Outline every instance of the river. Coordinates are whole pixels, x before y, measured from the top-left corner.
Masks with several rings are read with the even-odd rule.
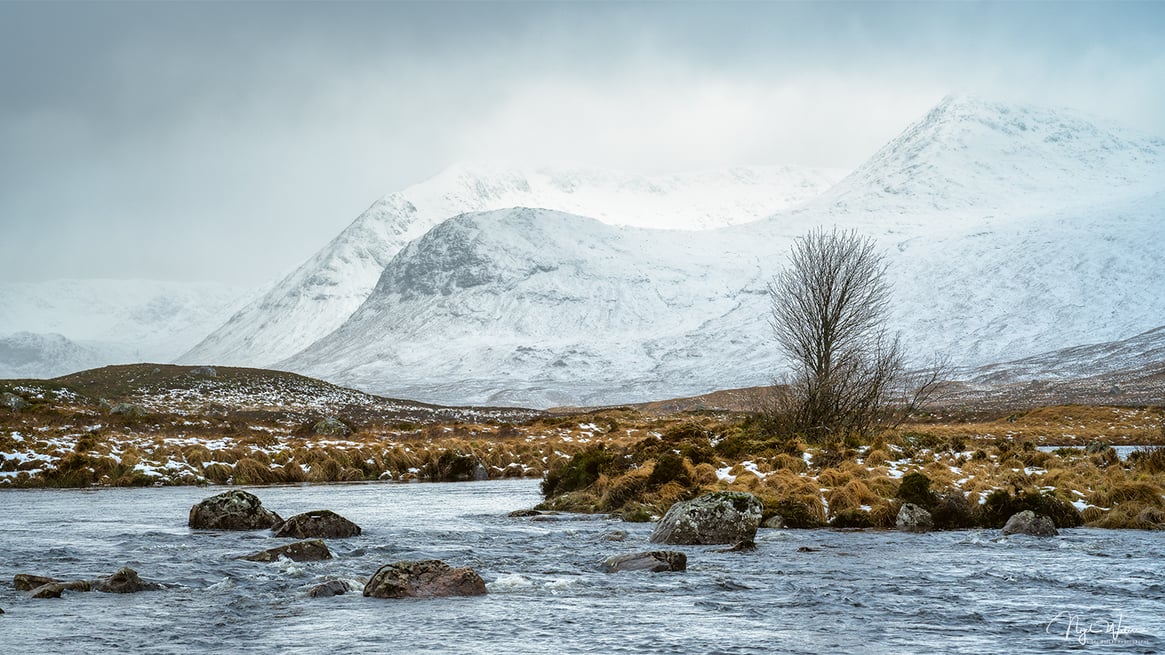
[[[891,531],[761,530],[752,553],[712,553],[709,547],[675,547],[690,558],[687,572],[602,574],[595,566],[609,555],[656,549],[646,541],[653,526],[598,519],[535,521],[507,517],[507,512],[537,503],[538,482],[526,480],[443,484],[364,484],[251,488],[267,506],[286,517],[312,509],[332,509],[364,527],[360,538],[328,541],[336,559],[312,563],[253,563],[232,558],[287,542],[263,532],[211,533],[186,528],[189,507],[220,489],[187,487],[83,490],[5,490],[0,498],[0,653],[535,653],[879,653],[1158,652],[1165,649],[1165,534],[1076,528],[1054,538],[1002,537],[993,530],[908,534]],[[324,580],[368,578],[381,564],[429,557],[477,569],[491,590],[486,597],[399,601],[364,598],[358,592],[330,598],[309,598],[305,591]],[[11,586],[13,573],[30,573],[72,579],[104,577],[124,565],[136,569],[143,578],[168,585],[163,591],[124,595],[67,592],[60,600],[32,600]],[[603,538],[614,529],[629,533],[622,543]]]

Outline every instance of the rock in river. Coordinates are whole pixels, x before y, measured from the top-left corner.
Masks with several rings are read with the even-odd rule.
[[[298,562],[317,561],[331,559],[332,555],[324,542],[318,539],[311,539],[257,552],[252,554],[240,557],[239,559],[258,562],[270,562],[282,557]]]
[[[487,590],[481,577],[472,568],[452,568],[447,564],[438,560],[424,560],[420,561],[405,561],[383,566],[378,570],[364,587],[363,595],[367,597],[384,598],[402,598],[411,597],[424,598],[454,596],[473,596],[486,594]]]
[[[123,567],[109,577],[96,580],[79,580],[67,582],[51,578],[26,574],[17,574],[14,578],[14,585],[17,590],[30,591],[33,599],[60,598],[64,591],[118,593],[131,593],[160,590],[164,587],[157,583],[143,581],[134,569]]]
[[[1031,510],[1024,510],[1010,517],[1000,532],[1004,535],[1021,534],[1044,537],[1055,536],[1059,534],[1052,519],[1044,515],[1035,513]]]
[[[623,571],[648,571],[653,572],[686,571],[686,554],[675,551],[651,551],[611,557],[601,563],[601,570],[606,573],[613,573]]]
[[[731,544],[754,539],[762,514],[762,502],[750,493],[732,491],[720,491],[673,505],[657,525],[650,538],[651,543],[682,544]]]
[[[341,580],[331,580],[312,587],[308,592],[308,595],[313,598],[322,597],[328,597],[345,594],[351,590],[348,584]]]
[[[134,569],[123,567],[107,578],[92,582],[92,588],[97,591],[108,593],[136,593],[142,591],[153,591],[161,589],[161,585],[156,583],[143,581]]]
[[[276,537],[303,539],[344,538],[360,535],[362,531],[360,527],[351,521],[329,510],[315,510],[293,516],[281,524],[273,528]]]
[[[217,530],[246,530],[269,529],[282,522],[279,515],[264,508],[259,498],[245,491],[239,490],[233,490],[205,499],[191,508],[188,523],[190,528]]]
[[[900,509],[896,519],[896,525],[899,530],[922,533],[931,531],[934,526],[933,518],[927,510],[915,504],[905,503]]]

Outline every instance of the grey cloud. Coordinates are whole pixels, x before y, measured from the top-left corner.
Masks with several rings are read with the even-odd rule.
[[[998,97],[1080,107],[1164,135],[1165,11],[1159,3],[929,3],[26,3],[6,2],[0,6],[0,273],[4,279],[105,276],[264,281],[299,263],[382,193],[418,181],[460,158],[561,160],[653,170],[760,162],[852,166],[949,91],[965,90]]]

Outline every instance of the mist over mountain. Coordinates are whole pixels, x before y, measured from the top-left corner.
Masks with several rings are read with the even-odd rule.
[[[172,282],[140,280],[107,280],[96,279],[0,284],[0,377],[50,377],[101,365],[147,361],[169,361],[190,347],[233,313],[248,298],[246,290],[221,284]]]

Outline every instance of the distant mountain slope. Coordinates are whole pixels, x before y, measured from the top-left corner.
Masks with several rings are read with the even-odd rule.
[[[1058,380],[1088,376],[1109,375],[1122,372],[1137,372],[1152,363],[1165,363],[1165,326],[1161,326],[1124,340],[1074,346],[1013,361],[988,365],[965,372],[964,376],[975,383],[988,384],[1023,382],[1035,380]],[[1165,403],[1165,396],[1157,399]]]
[[[100,353],[76,344],[60,334],[45,334],[25,332],[18,332],[13,334],[0,337],[0,379],[31,378],[43,378],[52,377],[103,364],[103,358]]]
[[[690,229],[704,229],[755,220],[814,198],[844,175],[837,170],[778,167],[740,168],[717,172],[647,177],[612,172],[559,168],[516,170],[480,165],[460,165],[420,184],[381,198],[324,248],[259,299],[242,310],[179,360],[185,363],[211,363],[261,366],[274,363],[298,352],[341,325],[367,298],[384,268],[404,246],[448,218],[468,212],[517,207],[540,207],[589,216],[609,224]]]
[[[697,233],[619,228],[555,211],[509,210],[472,214],[446,221],[406,248],[386,266],[374,292],[341,328],[279,366],[370,390],[444,403],[510,403],[540,406],[633,402],[771,382],[781,366],[768,329],[765,283],[781,267],[792,238],[817,225],[841,224],[877,238],[886,251],[895,288],[895,322],[914,354],[944,353],[966,367],[1014,359],[1080,343],[1115,340],[1158,326],[1165,313],[1165,229],[1165,196],[1153,184],[1165,178],[1162,140],[1114,132],[1045,110],[1003,107],[981,101],[948,99],[831,191],[816,200],[761,221]],[[1014,127],[1016,115],[1034,122],[1028,130]]]
[[[1165,139],[1146,136],[1067,110],[998,103],[968,96],[952,96],[945,99],[830,190],[804,208],[803,212],[839,215],[877,213],[885,218],[913,219],[931,225],[937,212],[947,224],[960,219],[982,220],[1051,210],[1078,203],[1093,204],[1115,198],[1143,195],[1161,190],[1161,174],[1165,160]]]
[[[0,284],[0,337],[6,345],[0,349],[0,377],[48,377],[105,364],[150,360],[170,360],[189,348],[239,307],[246,296],[246,290],[218,284],[128,280],[58,280],[45,282]]]

